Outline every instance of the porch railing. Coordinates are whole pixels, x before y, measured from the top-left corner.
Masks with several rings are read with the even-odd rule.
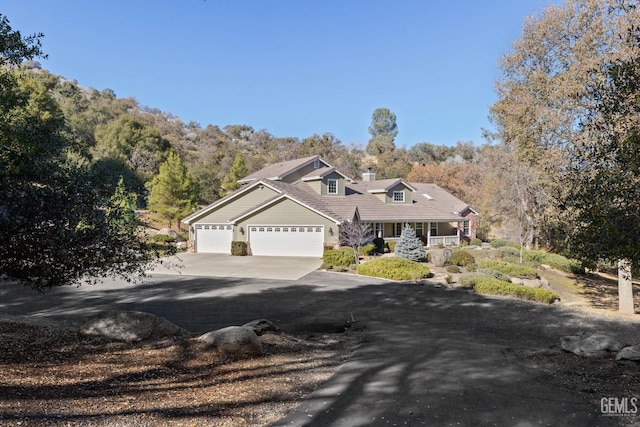
[[[432,236],[429,238],[429,242],[428,246],[432,247],[442,245],[446,246],[449,245],[456,245],[460,243],[459,236],[457,235],[451,235],[449,236]]]

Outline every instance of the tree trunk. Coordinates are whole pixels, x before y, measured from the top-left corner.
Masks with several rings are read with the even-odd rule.
[[[635,313],[633,297],[631,264],[630,261],[626,259],[622,259],[618,261],[618,282],[619,304],[619,312],[634,314]]]

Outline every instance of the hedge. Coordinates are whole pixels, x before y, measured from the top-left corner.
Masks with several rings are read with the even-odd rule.
[[[504,261],[498,260],[487,259],[479,262],[478,267],[480,269],[490,269],[499,271],[510,276],[523,277],[537,277],[537,270],[534,268],[527,265],[510,263]]]
[[[323,258],[323,264],[327,265],[347,267],[356,262],[352,247],[343,247],[339,249],[328,249],[324,251]]]
[[[425,278],[430,277],[431,273],[429,268],[423,264],[398,257],[389,257],[372,260],[361,264],[357,267],[357,273],[362,275],[389,279],[394,280],[419,280]]]
[[[459,280],[460,284],[473,287],[474,291],[479,294],[511,296],[528,300],[547,303],[551,303],[561,298],[555,293],[544,289],[527,287],[522,285],[518,285],[506,282],[489,275],[480,273],[471,273],[460,276]]]

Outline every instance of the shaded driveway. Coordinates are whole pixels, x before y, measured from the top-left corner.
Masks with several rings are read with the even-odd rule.
[[[33,321],[54,321],[72,323],[92,312],[110,308],[147,311],[163,317],[195,333],[199,333],[260,318],[268,318],[290,333],[314,331],[320,325],[338,325],[352,319],[367,331],[367,340],[334,377],[277,426],[355,426],[417,425],[439,426],[462,425],[533,426],[605,426],[613,424],[613,418],[601,416],[597,399],[604,397],[562,388],[542,372],[528,369],[512,356],[512,349],[544,349],[558,344],[561,336],[588,331],[600,331],[613,334],[624,342],[640,342],[638,322],[597,318],[558,307],[480,296],[465,290],[452,290],[431,286],[388,283],[374,279],[314,271],[298,280],[199,277],[159,275],[143,285],[112,283],[103,286],[55,289],[45,296],[11,284],[0,287],[0,314]]]

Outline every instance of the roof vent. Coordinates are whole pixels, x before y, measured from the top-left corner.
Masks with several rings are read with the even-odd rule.
[[[422,196],[428,200],[434,200],[432,199],[434,198],[429,195],[425,193],[423,193]]]

